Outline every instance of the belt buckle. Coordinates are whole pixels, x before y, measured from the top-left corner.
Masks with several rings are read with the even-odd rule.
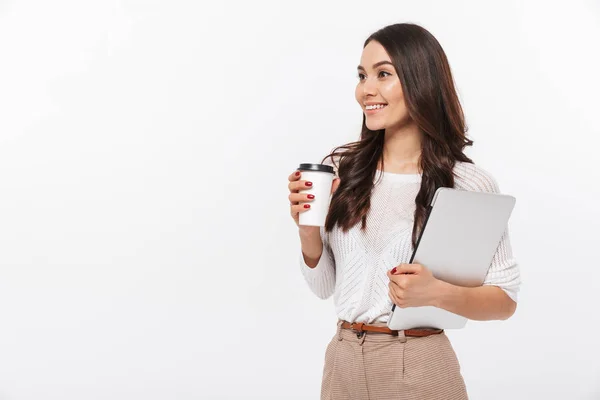
[[[362,328],[364,324],[365,323],[359,322],[361,323],[351,323],[351,324],[350,328],[355,331],[357,332],[357,338],[362,338],[362,337],[365,333],[365,332]],[[357,325],[358,327],[358,329],[357,329],[353,326]]]

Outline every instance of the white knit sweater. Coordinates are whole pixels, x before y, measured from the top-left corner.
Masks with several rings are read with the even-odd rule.
[[[374,186],[371,195],[371,206],[367,216],[367,227],[363,233],[360,229],[360,221],[345,234],[336,226],[329,234],[321,227],[324,249],[316,268],[307,267],[300,249],[300,268],[309,288],[320,298],[325,299],[333,295],[337,317],[348,321],[369,323],[387,322],[391,311],[392,303],[388,295],[388,282],[387,271],[401,263],[409,263],[413,250],[411,239],[415,207],[415,198],[420,188],[421,174],[396,174],[378,170],[374,182],[383,174],[381,181]],[[497,285],[516,301],[520,283],[520,271],[516,260],[513,256],[507,227],[490,266],[483,285]],[[454,169],[456,189],[483,192],[500,193],[497,182],[490,173],[471,163],[457,162]]]

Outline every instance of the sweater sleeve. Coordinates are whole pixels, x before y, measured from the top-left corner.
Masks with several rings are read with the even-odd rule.
[[[321,299],[326,299],[333,294],[335,286],[335,262],[333,253],[329,244],[328,237],[324,227],[320,227],[320,231],[323,244],[323,251],[318,263],[314,268],[311,268],[305,263],[301,248],[299,254],[299,258],[301,271],[311,291]]]
[[[507,226],[494,255],[490,266],[484,280],[483,285],[492,285],[500,287],[513,301],[517,302],[518,294],[521,285],[520,268],[517,260],[513,255],[509,234],[509,230]],[[462,185],[465,190],[494,193],[501,193],[497,182],[491,174],[479,167],[472,165],[465,171],[463,176],[457,175],[460,180],[455,183]]]
[[[500,242],[484,281],[483,285],[494,285],[499,287],[504,290],[511,299],[517,302],[518,293],[521,281],[519,266],[517,261],[513,256],[509,237],[508,228],[507,228]]]

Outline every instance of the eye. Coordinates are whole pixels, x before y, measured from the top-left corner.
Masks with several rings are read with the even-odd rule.
[[[360,81],[362,81],[364,79],[365,75],[361,73],[358,73],[357,76]],[[381,77],[382,74],[386,74],[390,76],[392,75],[392,74],[386,71],[380,71],[378,75],[379,76]],[[382,76],[385,77],[386,75]]]

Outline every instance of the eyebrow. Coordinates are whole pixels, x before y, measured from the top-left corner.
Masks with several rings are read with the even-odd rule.
[[[394,66],[393,65],[390,61],[380,61],[374,64],[373,64],[372,68],[374,69],[382,65],[387,64]],[[364,68],[360,65],[358,65],[357,69],[359,70],[363,70],[364,72]]]

